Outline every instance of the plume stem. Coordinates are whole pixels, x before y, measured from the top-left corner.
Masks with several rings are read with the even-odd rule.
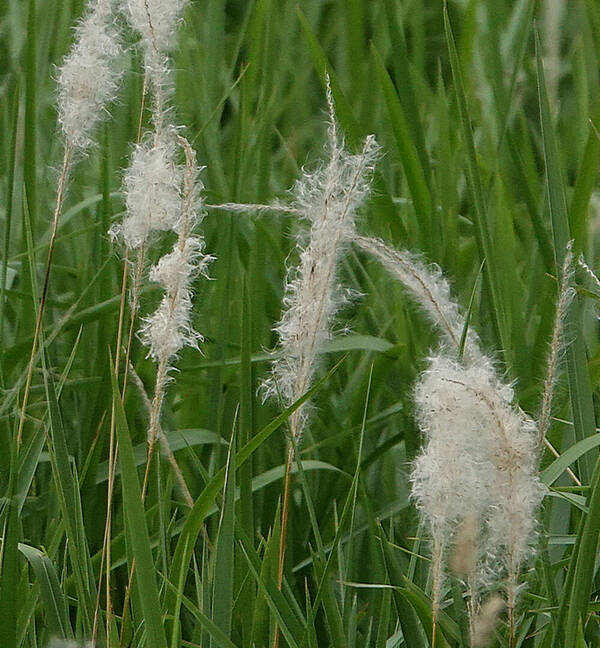
[[[51,272],[52,263],[60,216],[62,212],[63,203],[72,159],[72,148],[69,142],[65,142],[61,173],[59,179],[54,213],[41,295],[37,311],[35,326],[26,379],[16,439],[17,451],[21,445],[32,380],[33,371],[36,363],[36,358],[46,304]]]

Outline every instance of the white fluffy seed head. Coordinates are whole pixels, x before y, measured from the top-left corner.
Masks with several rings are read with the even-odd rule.
[[[415,462],[412,475],[413,497],[435,537],[452,535],[463,518],[474,513],[482,522],[480,552],[484,559],[481,565],[480,577],[487,580],[495,573],[514,574],[531,552],[536,523],[536,512],[544,493],[537,472],[536,429],[532,420],[512,404],[513,389],[498,379],[490,364],[464,366],[441,355],[432,358],[415,391],[417,418],[426,441],[423,451]]]
[[[484,602],[476,617],[474,618],[473,623],[471,643],[472,648],[488,648],[492,643],[494,632],[499,620],[499,618],[505,607],[505,603],[499,595],[494,595]]]
[[[59,120],[66,140],[71,147],[81,150],[89,148],[93,143],[92,137],[95,127],[102,118],[106,109],[106,105],[115,98],[119,82],[120,72],[117,68],[116,61],[121,52],[117,30],[114,24],[109,0],[96,0],[76,29],[76,37],[74,45],[61,66],[58,76],[58,106]]]
[[[488,377],[477,367],[466,368],[441,354],[431,358],[429,367],[423,374],[415,390],[416,414],[419,426],[426,439],[424,449],[415,462],[411,478],[413,486],[412,493],[416,504],[429,524],[433,533],[450,537],[459,523],[468,516],[474,515],[481,520],[490,503],[487,482],[492,467],[489,455],[493,440],[489,411],[471,387],[482,384]]]
[[[187,4],[189,0],[121,0],[130,24],[134,30],[140,33],[145,52],[152,58],[158,58],[169,50],[181,16],[182,11]]]
[[[301,397],[311,385],[318,353],[324,340],[328,339],[331,322],[344,297],[335,280],[337,263],[345,243],[354,236],[357,211],[369,194],[371,177],[379,150],[373,135],[366,138],[362,151],[358,154],[350,154],[338,136],[334,115],[331,114],[327,163],[312,173],[305,172],[295,186],[293,205],[298,214],[310,223],[308,242],[304,242],[305,235],[299,236],[298,247],[300,254],[300,264],[289,271],[285,292],[283,316],[275,329],[278,334],[280,355],[273,363],[271,377],[264,384],[266,397],[282,395],[287,406]],[[292,421],[293,432],[299,440],[304,422],[304,411],[302,407]]]
[[[185,138],[178,136],[177,141],[184,151],[186,160],[178,188],[181,198],[179,206],[180,210],[174,229],[179,234],[171,252],[160,259],[150,272],[150,279],[160,285],[165,292],[158,309],[151,315],[142,320],[141,339],[149,347],[149,356],[168,371],[170,364],[185,345],[197,348],[202,337],[193,327],[191,319],[192,311],[192,283],[199,273],[206,276],[206,268],[213,258],[203,253],[205,239],[192,233],[193,228],[203,216],[202,184],[199,178],[200,169],[197,167],[195,153]]]
[[[168,136],[152,143],[148,142],[137,146],[133,153],[129,167],[125,175],[123,184],[126,209],[126,215],[121,225],[113,228],[112,233],[121,235],[128,248],[135,249],[145,244],[152,231],[177,230],[182,213],[182,183],[184,168],[176,162],[174,138]]]
[[[150,271],[150,279],[160,285],[165,291],[158,309],[151,315],[143,319],[140,333],[142,341],[149,349],[149,354],[155,362],[167,364],[172,361],[185,346],[197,348],[203,337],[194,329],[191,321],[192,307],[192,282],[199,273],[205,274],[206,268],[212,257],[203,254],[204,241],[199,237],[190,236],[183,241],[177,241],[172,251],[161,259]]]

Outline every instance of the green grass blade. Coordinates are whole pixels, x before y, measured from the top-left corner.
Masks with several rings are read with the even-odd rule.
[[[212,619],[227,637],[230,637],[234,578],[234,535],[235,513],[235,435],[232,435],[224,477],[224,491],[223,504],[217,538],[214,549],[215,553],[215,574],[213,584],[212,607]]]
[[[48,406],[49,452],[54,480],[59,497],[59,502],[67,540],[67,546],[77,588],[78,601],[86,635],[91,635],[95,609],[96,591],[83,518],[81,512],[79,485],[71,466],[62,416],[56,393],[52,376],[48,370],[46,354],[42,353],[42,360],[44,382]]]
[[[570,239],[568,212],[556,140],[554,133],[545,82],[544,72],[540,49],[539,36],[536,41],[538,88],[543,145],[549,206],[551,216],[556,267],[561,269],[567,250],[567,244]],[[566,350],[571,409],[576,440],[580,441],[594,434],[596,430],[595,416],[582,327],[581,307],[576,297],[567,316],[566,328],[573,339]],[[589,483],[594,465],[594,457],[585,454],[578,463],[580,475],[583,483]]]
[[[589,204],[597,178],[598,163],[600,154],[600,138],[597,131],[598,117],[600,117],[600,110],[596,110],[594,124],[590,126],[586,146],[574,189],[570,207],[570,227],[571,235],[574,241],[574,253],[578,254],[587,250],[587,242],[588,236],[587,229]]]
[[[69,618],[66,598],[60,586],[57,573],[54,565],[48,556],[43,552],[27,544],[19,543],[19,550],[25,557],[33,569],[41,591],[41,599],[45,609],[47,626],[51,634],[64,639],[73,639],[73,633]]]
[[[113,403],[116,415],[116,431],[119,448],[119,462],[121,467],[123,499],[125,518],[125,526],[128,531],[136,563],[135,582],[141,606],[148,645],[154,648],[167,648],[167,643],[163,623],[156,578],[156,573],[144,511],[132,444],[115,374],[111,373],[113,393]]]
[[[373,45],[372,50],[379,79],[383,92],[400,158],[404,167],[414,206],[415,213],[419,224],[419,230],[421,237],[421,247],[428,252],[435,258],[435,250],[439,250],[440,242],[440,231],[433,231],[433,205],[426,178],[426,170],[422,167],[416,146],[412,139],[404,112],[393,84],[386,70],[380,55]]]
[[[466,179],[471,202],[475,233],[481,260],[485,260],[484,273],[485,283],[490,301],[490,306],[498,340],[498,346],[508,355],[506,359],[510,369],[514,370],[515,363],[511,361],[511,344],[506,325],[507,315],[501,296],[499,277],[500,270],[497,265],[486,205],[473,136],[470,115],[465,94],[461,65],[456,48],[446,6],[444,6],[444,25],[460,121],[461,131],[466,149]]]
[[[260,569],[261,563],[259,557],[251,546],[248,538],[241,531],[241,548],[247,560],[248,565],[258,585],[259,590],[264,597],[271,611],[275,617],[283,635],[291,648],[299,648],[304,632],[304,627],[285,598],[284,594],[278,589],[274,578],[265,581],[261,579]]]

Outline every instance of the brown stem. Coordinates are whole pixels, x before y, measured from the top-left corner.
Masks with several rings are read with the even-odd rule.
[[[56,202],[49,245],[42,291],[37,313],[31,351],[28,366],[27,375],[16,440],[18,450],[21,446],[27,407],[31,388],[32,376],[35,363],[47,297],[52,263],[60,215],[61,214],[72,156],[72,149],[70,144],[66,143],[63,157],[62,168],[58,184]]]

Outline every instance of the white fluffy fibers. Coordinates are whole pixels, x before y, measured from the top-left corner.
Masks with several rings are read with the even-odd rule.
[[[149,353],[155,362],[170,363],[184,346],[196,347],[203,337],[193,328],[191,321],[192,301],[192,282],[198,272],[202,272],[209,259],[202,252],[204,243],[200,237],[190,236],[182,244],[178,242],[170,253],[163,257],[150,271],[150,279],[160,284],[165,290],[161,303],[155,312],[144,319],[141,331],[142,342],[149,347]]]
[[[360,236],[356,236],[354,242],[366,252],[378,259],[386,269],[398,279],[422,308],[430,319],[438,328],[453,351],[458,351],[466,322],[457,304],[452,298],[449,284],[437,265],[426,264],[420,257],[409,251],[395,249],[379,239]],[[464,345],[464,356],[467,363],[484,361],[480,348],[478,337],[473,330],[469,328]]]
[[[373,136],[367,137],[359,154],[349,154],[338,135],[330,99],[329,155],[327,163],[312,173],[305,172],[296,184],[294,205],[301,217],[310,223],[310,231],[307,244],[299,240],[300,262],[288,275],[283,315],[275,330],[279,335],[280,356],[273,363],[271,378],[265,384],[267,396],[281,394],[287,406],[302,396],[310,386],[315,368],[315,362],[323,341],[328,338],[330,323],[342,299],[335,280],[337,263],[344,244],[354,236],[354,224],[357,210],[369,195],[371,176],[378,153],[378,147]],[[303,421],[298,410],[292,418],[292,433],[297,437],[301,436]]]
[[[187,5],[187,0],[122,0],[123,7],[131,25],[142,36],[142,43],[147,54],[153,58],[157,55],[167,53],[176,30],[182,10]]]
[[[414,500],[430,527],[434,540],[441,541],[455,532],[457,524],[468,515],[476,515],[483,523],[479,552],[484,558],[480,575],[485,578],[493,571],[507,576],[510,583],[514,582],[522,563],[531,553],[536,521],[536,512],[544,493],[537,471],[536,428],[532,420],[512,404],[514,394],[511,387],[499,381],[489,362],[465,367],[443,356],[433,356],[416,389],[415,396],[419,426],[427,438],[422,454],[415,461],[412,477]]]
[[[422,453],[415,461],[411,478],[413,485],[412,493],[416,504],[428,524],[435,539],[450,538],[460,522],[470,515],[482,520],[490,502],[489,480],[493,470],[490,455],[495,436],[488,408],[478,395],[475,387],[490,382],[486,371],[476,367],[467,368],[442,355],[431,357],[429,367],[422,375],[415,391],[416,413],[419,426],[426,440]]]
[[[168,365],[184,346],[196,347],[202,336],[194,330],[191,320],[192,304],[192,283],[198,274],[205,274],[206,267],[213,257],[203,254],[204,240],[201,236],[191,234],[202,215],[203,202],[200,193],[203,186],[198,177],[199,171],[196,165],[194,152],[186,139],[180,137],[179,142],[186,154],[186,168],[181,180],[182,185],[179,189],[181,194],[179,217],[174,229],[178,234],[178,238],[173,247],[172,251],[160,259],[150,272],[150,279],[160,285],[165,291],[157,311],[143,319],[142,327],[140,333],[143,341],[149,348],[149,355],[163,368],[162,373],[168,370]]]
[[[121,51],[117,31],[113,21],[110,0],[97,0],[92,2],[87,14],[76,28],[76,37],[75,42],[59,71],[58,78],[58,105],[59,119],[67,144],[76,149],[85,150],[93,144],[92,136],[95,127],[102,118],[107,104],[114,99],[119,81],[119,72],[116,67],[115,62]]]
[[[182,214],[182,195],[181,190],[184,171],[182,166],[176,162],[174,137],[164,137],[136,146],[130,164],[124,178],[124,189],[126,213],[123,223],[113,229],[113,234],[121,234],[128,248],[135,249],[145,244],[152,231],[176,230]]]

